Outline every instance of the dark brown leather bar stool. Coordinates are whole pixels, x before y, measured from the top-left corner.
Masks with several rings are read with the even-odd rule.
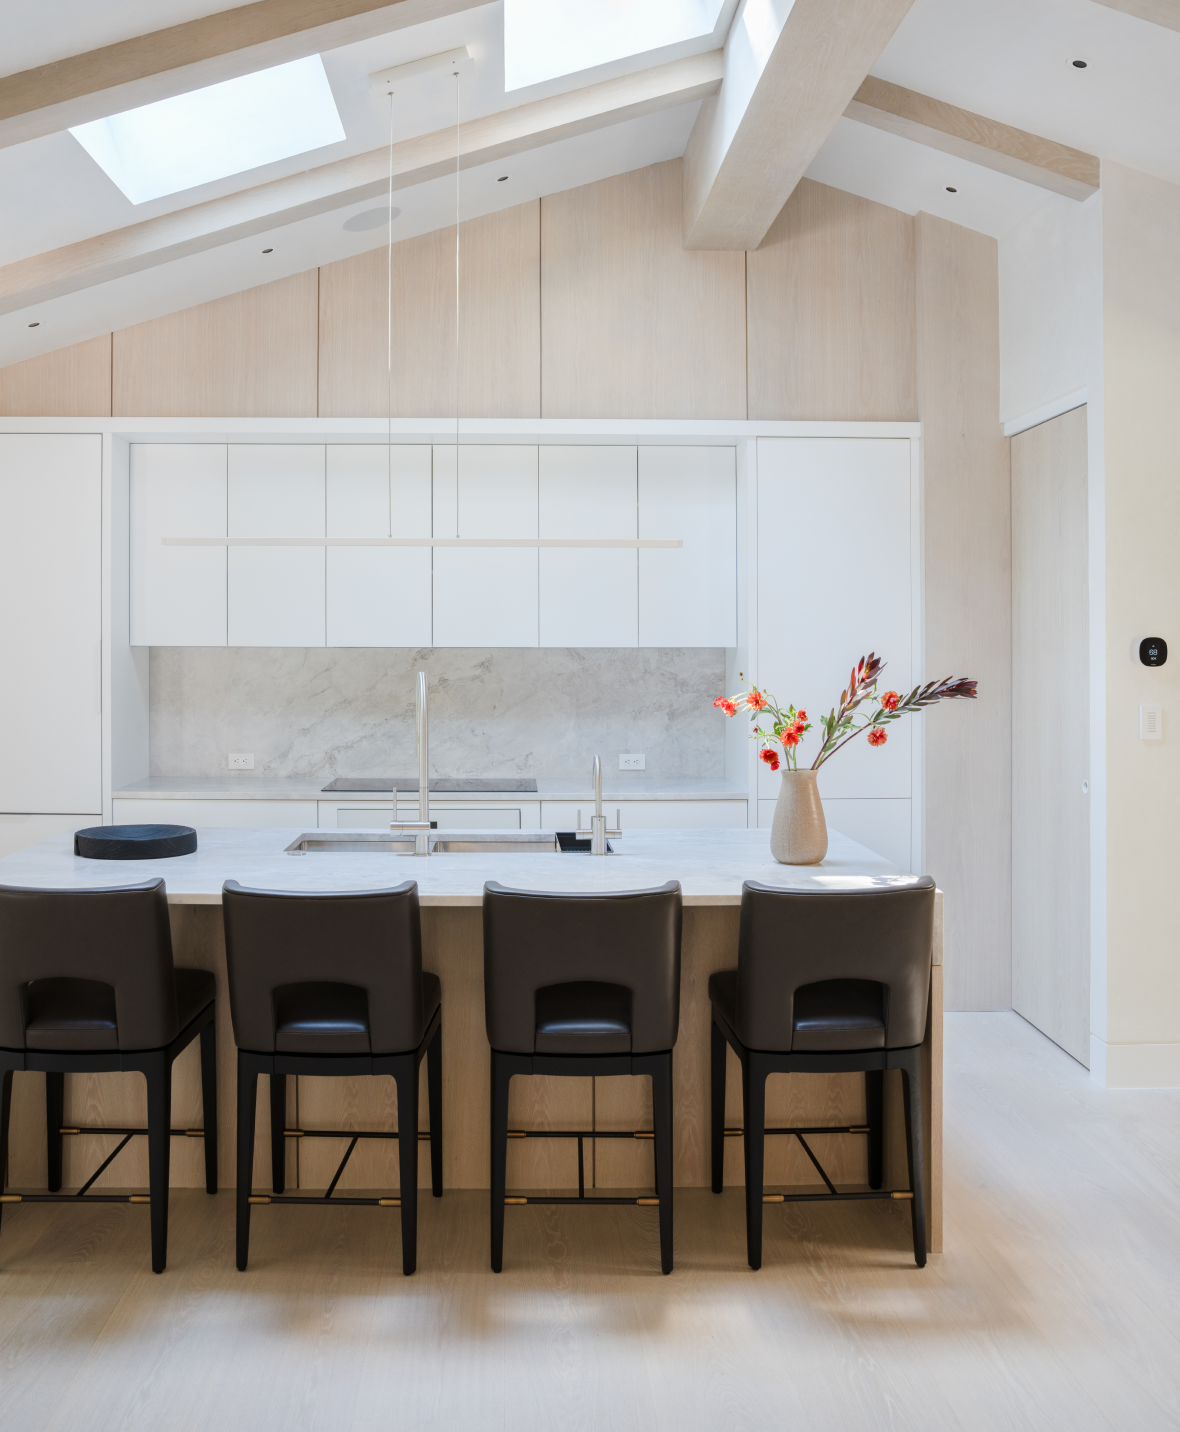
[[[915,1260],[920,1268],[926,1264],[926,1205],[920,1046],[925,1036],[931,968],[935,884],[927,877],[899,887],[845,892],[793,892],[748,881],[743,885],[737,969],[714,972],[707,985],[712,1006],[711,1077],[712,1191],[722,1192],[725,1133],[744,1134],[748,1262],[753,1270],[761,1266],[763,1202],[897,1198],[910,1199]],[[773,1072],[827,1073],[865,1071],[867,1126],[765,1128],[766,1077]],[[764,1195],[764,1140],[767,1133],[796,1136],[826,1184],[826,1193]],[[884,1070],[902,1070],[910,1190],[882,1191],[882,1114]],[[819,1132],[869,1135],[869,1191],[838,1192],[805,1137]],[[744,1130],[725,1130],[726,1042],[742,1062]]]
[[[672,1271],[672,1050],[678,1034],[682,909],[680,885],[674,881],[654,890],[586,895],[516,891],[492,882],[485,885],[483,910],[485,1011],[492,1066],[491,1145],[491,1266],[496,1273],[502,1270],[505,1203],[658,1204],[662,1271]],[[509,1085],[513,1076],[532,1074],[553,1076],[642,1075],[652,1079],[656,1197],[652,1198],[585,1197],[581,1150],[585,1138],[643,1136],[643,1132],[606,1134],[592,1130],[512,1131],[514,1137],[577,1138],[579,1149],[579,1193],[577,1197],[528,1198],[506,1196]]]
[[[222,890],[232,1020],[238,1055],[237,1188],[237,1268],[247,1267],[251,1205],[276,1202],[400,1207],[404,1274],[413,1274],[416,1264],[419,1075],[422,1058],[426,1056],[433,1196],[442,1197],[441,985],[438,977],[422,970],[420,911],[416,881],[385,890],[335,893],[291,893],[247,889],[230,880]],[[392,1076],[397,1087],[398,1131],[285,1130],[286,1076]],[[399,1140],[400,1197],[332,1197],[358,1139]],[[286,1136],[346,1138],[351,1141],[325,1195],[315,1197],[285,1194],[285,1140]],[[269,1074],[273,1196],[251,1193],[258,1074]]]
[[[4,1195],[3,1202],[71,1202],[81,1197],[106,1202],[150,1202],[152,1271],[162,1273],[166,1264],[171,1136],[203,1132],[171,1128],[171,1073],[175,1058],[200,1035],[206,1188],[211,1195],[217,1191],[216,1065],[213,975],[205,970],[174,967],[164,880],[107,889],[65,890],[0,887],[0,1069],[4,1072],[0,1120],[0,1172],[6,1172],[13,1072],[45,1071],[49,1193]],[[118,1071],[142,1072],[147,1086],[148,1128],[64,1127],[64,1074]],[[61,1194],[63,1134],[121,1134],[122,1140],[77,1194]],[[136,1134],[147,1134],[149,1149],[149,1195],[88,1194],[88,1189]]]

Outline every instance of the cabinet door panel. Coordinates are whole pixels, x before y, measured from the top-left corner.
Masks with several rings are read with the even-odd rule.
[[[101,810],[101,542],[102,447],[96,435],[0,435],[0,665],[5,692],[0,704],[0,811],[51,814]]]
[[[817,718],[836,704],[857,659],[874,651],[888,663],[879,689],[907,692],[912,684],[911,532],[909,442],[904,439],[839,439],[759,439],[758,450],[758,682],[783,703],[806,708],[814,726],[799,749],[799,765],[810,765],[821,742]],[[887,744],[871,749],[861,736],[823,766],[818,780],[821,797],[902,798],[910,797],[913,722],[919,718],[906,718],[889,726]],[[776,798],[781,777],[759,764],[758,795],[764,799]]]
[[[635,647],[638,643],[638,554],[636,549],[557,549],[540,550],[540,645],[550,647]],[[543,538],[634,539],[638,536],[636,456],[635,447],[581,446],[556,446],[539,448],[539,536]]]
[[[130,451],[131,569],[131,644],[138,646],[225,646],[227,642],[227,550],[223,547],[175,547],[162,544],[165,537],[227,537],[227,447],[223,444],[175,444],[132,444]]]
[[[638,453],[639,537],[644,538],[680,538],[685,545],[679,549],[646,549],[639,551],[639,645],[646,647],[731,647],[736,645],[736,456],[733,447],[644,447]]]
[[[432,564],[430,548],[329,547],[326,554],[327,612],[326,640],[329,646],[397,647],[430,646],[432,638]],[[431,537],[431,448],[425,445],[328,445],[326,468],[326,536],[331,537]]]
[[[228,550],[228,630],[230,646],[322,646],[325,642],[325,548],[243,547]],[[228,452],[229,537],[325,537],[325,449],[319,445],[259,445],[230,445]]]
[[[313,801],[270,799],[146,799],[127,798],[113,800],[113,814],[115,823],[172,823],[189,825],[199,830],[203,828],[265,828],[311,830],[317,828],[317,803]]]
[[[433,570],[433,644],[443,646],[531,647],[538,646],[538,565],[536,548],[435,548]],[[433,535],[439,537],[535,538],[537,534],[537,448],[533,446],[438,446],[434,448]]]

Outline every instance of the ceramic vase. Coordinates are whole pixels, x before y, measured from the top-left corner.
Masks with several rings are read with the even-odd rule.
[[[816,771],[807,770],[784,770],[771,828],[770,847],[773,857],[781,863],[796,865],[813,865],[821,862],[826,854],[828,843],[826,823],[816,783]]]

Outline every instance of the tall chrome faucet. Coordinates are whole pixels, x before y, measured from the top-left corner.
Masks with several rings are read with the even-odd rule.
[[[609,852],[608,837],[621,837],[621,811],[616,812],[616,829],[608,830],[606,826],[606,820],[602,812],[602,774],[600,757],[596,754],[592,768],[592,779],[595,804],[595,812],[591,820],[590,837],[590,853],[594,855],[605,855]]]
[[[416,700],[416,737],[418,760],[419,811],[417,821],[399,821],[397,817],[398,790],[393,791],[393,819],[390,826],[391,832],[413,832],[415,837],[415,856],[427,856],[430,852],[430,836],[431,826],[429,804],[428,722],[427,703],[427,676],[423,670],[417,673]]]

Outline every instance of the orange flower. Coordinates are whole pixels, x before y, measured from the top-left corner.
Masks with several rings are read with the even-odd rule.
[[[747,695],[745,699],[745,703],[748,708],[752,710],[761,710],[766,708],[768,704],[767,700],[757,689],[753,689]]]
[[[776,752],[769,748],[763,748],[759,754],[760,758],[769,766],[772,771],[777,771],[780,764],[779,758]]]
[[[893,712],[897,709],[899,701],[899,693],[891,690],[886,692],[881,698],[881,705],[885,711]]]
[[[780,738],[784,746],[789,748],[793,748],[797,746],[801,739],[801,731],[795,726],[791,726],[784,730]]]
[[[868,735],[868,742],[871,747],[878,747],[884,744],[888,739],[886,731],[879,727],[871,729]]]
[[[726,697],[719,697],[713,703],[715,707],[721,709],[726,715],[731,717],[736,714],[736,706],[734,701]]]
[[[805,723],[807,719],[807,714],[805,710],[799,710],[797,717],[798,722]]]

